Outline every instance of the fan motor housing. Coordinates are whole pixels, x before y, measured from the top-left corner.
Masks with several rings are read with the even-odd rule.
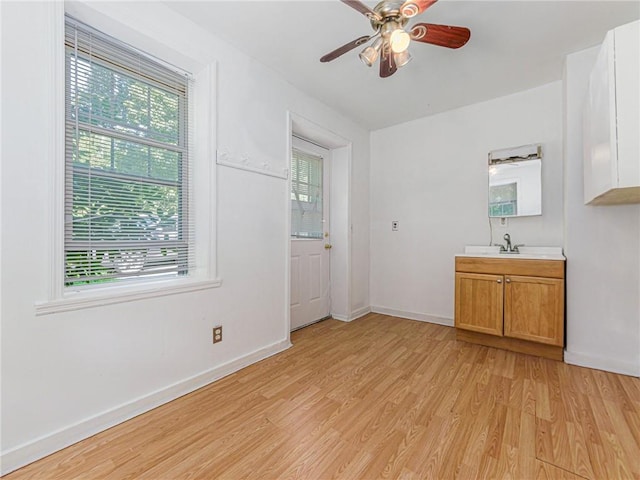
[[[408,22],[408,18],[402,15],[401,8],[403,2],[399,1],[382,1],[375,6],[373,10],[381,16],[381,21],[374,18],[371,19],[372,29],[377,30],[386,23],[393,20],[403,27]]]

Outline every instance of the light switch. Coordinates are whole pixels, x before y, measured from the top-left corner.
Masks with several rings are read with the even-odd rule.
[[[392,221],[392,231],[398,231],[399,229],[399,222],[397,221]]]

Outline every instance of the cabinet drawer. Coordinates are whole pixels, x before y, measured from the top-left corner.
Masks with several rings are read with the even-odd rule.
[[[519,259],[507,258],[456,257],[455,262],[456,272],[481,273],[486,274],[536,276],[552,278],[564,278],[564,262],[557,260]]]

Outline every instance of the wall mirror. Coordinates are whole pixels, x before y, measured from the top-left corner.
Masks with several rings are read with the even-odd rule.
[[[489,217],[513,217],[541,215],[541,145],[528,145],[526,146],[490,152],[489,157],[489,194],[488,209]]]

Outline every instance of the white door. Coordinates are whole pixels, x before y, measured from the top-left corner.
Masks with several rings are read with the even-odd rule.
[[[329,231],[329,201],[330,151],[294,137],[291,168],[291,258],[290,313],[292,330],[308,325],[329,316],[330,312],[330,251],[331,245]]]

